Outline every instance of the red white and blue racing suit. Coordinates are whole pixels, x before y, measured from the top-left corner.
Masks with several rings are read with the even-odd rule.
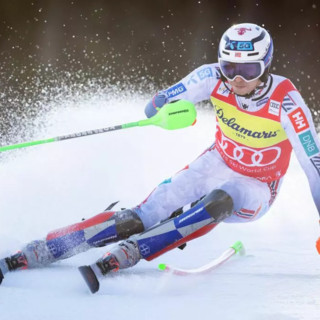
[[[308,179],[314,202],[320,215],[320,143],[315,129],[310,111],[298,91],[289,80],[281,76],[270,74],[267,82],[262,84],[250,97],[238,96],[233,94],[231,86],[227,83],[221,80],[218,63],[200,66],[178,83],[167,89],[158,93],[147,106],[145,111],[148,117],[153,116],[164,103],[180,99],[184,99],[195,103],[206,100],[211,99],[215,111],[217,123],[215,143],[193,162],[170,179],[159,185],[143,203],[135,209],[147,228],[162,220],[168,218],[169,214],[178,208],[195,201],[212,190],[217,188],[226,191],[232,198],[234,202],[234,213],[224,222],[245,222],[257,219],[267,212],[276,197],[289,164],[292,149],[293,149]]]
[[[158,93],[147,106],[145,111],[148,117],[154,115],[165,103],[180,99],[188,100],[194,103],[210,99],[214,107],[217,121],[215,143],[189,165],[171,178],[164,181],[141,204],[129,211],[138,216],[144,226],[137,231],[131,224],[135,219],[123,228],[118,225],[127,213],[107,211],[80,223],[50,232],[44,241],[33,242],[23,250],[29,260],[29,266],[42,265],[66,258],[83,251],[129,237],[127,241],[122,242],[111,251],[120,263],[120,269],[135,265],[141,258],[150,260],[168,251],[210,231],[221,221],[228,222],[247,222],[260,218],[270,208],[276,197],[289,164],[292,148],[294,150],[308,178],[315,204],[320,214],[320,142],[315,130],[310,112],[297,90],[287,78],[271,74],[266,83],[261,84],[250,97],[244,97],[233,94],[231,86],[221,80],[217,63],[202,66],[168,89]],[[232,198],[232,207],[222,219],[216,220],[207,209],[204,200],[218,190]],[[168,219],[174,211],[185,206],[185,212],[174,218]],[[125,231],[126,236],[120,236],[119,229]],[[192,207],[188,205],[204,198]],[[36,259],[33,252],[37,253]]]
[[[31,242],[21,251],[28,262],[29,267],[42,266],[87,250],[121,240],[127,239],[111,250],[107,255],[113,254],[119,263],[120,269],[135,265],[141,258],[150,260],[208,232],[222,221],[227,222],[246,222],[258,219],[267,212],[277,196],[284,176],[288,168],[291,153],[293,148],[308,179],[315,205],[320,215],[320,142],[314,127],[310,111],[297,90],[289,80],[277,75],[269,75],[267,82],[262,84],[249,96],[240,96],[233,94],[231,86],[221,79],[218,64],[210,64],[199,67],[175,85],[157,94],[146,107],[147,117],[154,115],[165,103],[180,99],[188,100],[194,103],[211,99],[216,115],[216,130],[215,143],[189,165],[172,177],[156,187],[146,200],[131,210],[116,212],[107,211],[82,222],[50,232],[45,239]],[[227,210],[228,215],[216,219],[206,202],[215,192],[221,192],[233,200]],[[195,202],[201,198],[203,199],[180,215],[169,220],[170,215],[179,208]],[[0,263],[3,274],[9,270],[3,258]]]

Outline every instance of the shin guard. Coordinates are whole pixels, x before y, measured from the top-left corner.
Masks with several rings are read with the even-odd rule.
[[[131,210],[125,210],[117,212],[105,212],[76,224],[50,232],[45,239],[33,241],[25,246],[22,250],[23,254],[26,256],[29,268],[35,268],[47,265],[60,260],[70,257],[79,253],[84,252],[93,247],[98,247],[106,245],[110,243],[125,239],[134,234],[142,232],[144,229],[142,222],[136,213]]]
[[[62,259],[87,250],[92,247],[99,247],[104,246],[110,243],[125,239],[132,235],[143,231],[144,227],[139,217],[134,211],[128,209],[123,211],[113,212],[104,212],[94,217],[79,223],[54,231],[48,234],[46,240],[48,248],[54,257]]]
[[[200,201],[193,207],[184,213],[176,217],[162,223],[136,236],[131,237],[129,238],[137,243],[142,259],[151,260],[159,256],[168,251],[205,234],[214,228],[219,223],[232,214],[233,210],[233,202],[231,197],[223,190],[214,190]]]

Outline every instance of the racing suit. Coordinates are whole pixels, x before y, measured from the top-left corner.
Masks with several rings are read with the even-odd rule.
[[[234,202],[234,210],[233,215],[225,219],[224,222],[245,222],[257,219],[267,212],[277,195],[290,161],[290,156],[293,149],[308,179],[314,202],[320,215],[320,142],[315,129],[310,111],[298,91],[289,80],[281,76],[270,74],[267,81],[257,88],[251,96],[238,96],[234,94],[230,85],[221,79],[218,63],[201,66],[177,83],[169,88],[158,93],[147,106],[145,111],[148,117],[153,116],[164,103],[180,99],[184,99],[195,103],[211,99],[216,115],[216,127],[215,143],[192,163],[174,176],[158,186],[144,202],[135,209],[147,228],[159,221],[167,218],[169,213],[180,207],[192,202],[214,189],[220,188],[230,194]]]
[[[308,179],[315,206],[320,214],[320,143],[315,129],[310,111],[297,90],[289,80],[281,76],[270,74],[267,81],[258,86],[254,92],[246,96],[239,96],[233,93],[231,86],[221,78],[218,64],[208,64],[198,68],[173,86],[156,94],[146,107],[145,111],[148,117],[152,116],[165,104],[182,98],[195,103],[210,99],[214,107],[216,118],[216,126],[215,142],[195,160],[172,177],[162,183],[140,204],[134,208],[117,212],[107,211],[82,222],[51,232],[42,240],[34,241],[28,244],[16,255],[0,260],[0,270],[4,274],[9,271],[31,267],[43,266],[93,248],[124,240],[97,262],[91,266],[95,273],[104,275],[116,266],[121,269],[135,265],[141,258],[150,260],[168,251],[208,232],[221,222],[246,222],[256,220],[266,213],[276,198],[289,165],[291,152],[295,150],[296,155]],[[197,203],[175,218],[168,219],[175,210],[196,202]]]

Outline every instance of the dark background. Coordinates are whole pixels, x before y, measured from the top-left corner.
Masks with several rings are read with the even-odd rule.
[[[200,64],[216,62],[218,44],[222,33],[234,23],[251,22],[264,26],[271,34],[274,40],[275,50],[272,72],[290,78],[301,92],[308,105],[312,109],[315,122],[320,124],[320,91],[319,87],[320,55],[320,5],[319,0],[248,1],[170,0],[133,1],[125,0],[49,0],[37,1],[15,0],[0,0],[0,110],[2,135],[21,124],[21,116],[27,121],[31,119],[53,99],[63,96],[63,88],[68,87],[69,96],[82,89],[86,91],[86,84],[91,81],[96,81],[97,87],[116,85],[121,89],[151,93],[180,79]]]

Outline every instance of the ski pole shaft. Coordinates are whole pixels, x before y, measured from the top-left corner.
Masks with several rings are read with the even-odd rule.
[[[33,141],[21,143],[5,146],[0,147],[0,152],[15,149],[23,148],[37,145],[66,140],[97,134],[104,133],[111,131],[113,131],[131,127],[133,127],[135,123],[127,123],[129,124],[119,125],[117,126],[98,129],[86,131],[65,135],[55,137],[51,138]]]
[[[0,147],[0,152],[27,147],[54,142],[77,138],[119,130],[128,128],[145,126],[150,125],[154,125],[170,130],[178,129],[187,127],[195,123],[196,117],[196,111],[194,106],[191,102],[184,100],[180,100],[173,103],[168,104],[161,108],[157,114],[150,118],[137,121],[109,127],[91,130],[45,139],[21,143]]]
[[[184,269],[169,265],[163,263],[158,265],[158,268],[163,271],[170,272],[177,275],[184,275],[201,274],[206,273],[216,268],[221,265],[227,261],[234,255],[238,253],[241,253],[244,249],[243,245],[241,241],[238,241],[235,243],[218,257],[219,258],[214,259],[208,263],[200,267],[192,269]]]

